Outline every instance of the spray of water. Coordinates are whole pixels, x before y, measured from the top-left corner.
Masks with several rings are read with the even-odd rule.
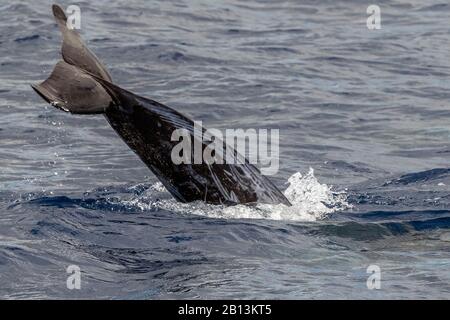
[[[214,218],[237,219],[264,219],[283,220],[314,221],[326,218],[328,214],[351,207],[346,200],[346,193],[342,191],[338,192],[332,191],[330,186],[319,183],[314,175],[314,171],[311,167],[309,172],[303,175],[299,172],[295,173],[288,180],[289,187],[284,192],[286,196],[292,204],[292,206],[259,204],[253,206],[247,205],[239,205],[228,207],[217,205],[209,205],[202,202],[197,202],[185,204],[178,202],[171,198],[163,196],[168,193],[160,182],[151,186],[145,193],[126,201],[126,205],[136,207],[142,210],[154,210],[163,209],[182,214],[192,214]]]

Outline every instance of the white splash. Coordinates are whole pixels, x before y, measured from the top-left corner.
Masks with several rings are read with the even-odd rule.
[[[314,175],[314,171],[311,167],[309,171],[305,176],[298,172],[291,176],[288,180],[289,186],[284,193],[293,206],[260,204],[254,205],[238,205],[229,207],[218,205],[212,205],[206,204],[200,201],[186,204],[180,203],[173,199],[167,197],[168,192],[160,182],[153,184],[145,194],[133,199],[125,201],[127,205],[137,207],[142,210],[156,210],[161,209],[183,214],[192,214],[214,218],[237,219],[262,219],[283,220],[314,221],[323,219],[329,214],[333,212],[346,209],[351,207],[346,200],[346,193],[343,191],[334,193],[328,185],[319,183]],[[158,194],[166,194],[164,199],[157,199]]]

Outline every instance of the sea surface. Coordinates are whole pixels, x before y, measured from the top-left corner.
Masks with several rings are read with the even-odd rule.
[[[74,3],[81,8],[81,36],[107,67],[118,85],[168,105],[211,128],[280,129],[280,170],[270,178],[291,200],[294,206],[239,206],[226,208],[199,203],[178,204],[100,115],[69,115],[46,104],[29,86],[46,79],[60,57],[61,36],[51,14],[51,1],[0,0],[0,298],[5,299],[203,299],[212,298],[223,299],[377,299],[450,298],[450,4],[443,0],[374,0],[381,10],[381,29],[371,31],[366,26],[368,1],[189,0],[163,1],[114,0],[59,2],[64,8]],[[68,267],[74,265],[80,268],[81,289],[67,289]]]

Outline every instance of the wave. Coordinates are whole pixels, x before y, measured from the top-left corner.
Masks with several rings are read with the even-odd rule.
[[[213,205],[199,201],[188,203],[181,203],[172,198],[170,194],[159,181],[151,185],[145,184],[139,184],[125,187],[103,188],[85,193],[83,198],[73,198],[65,195],[55,196],[50,196],[42,194],[31,194],[14,202],[9,209],[26,204],[37,205],[41,207],[73,208],[78,207],[88,209],[128,213],[143,212],[151,212],[164,210],[183,215],[194,215],[212,218],[229,219],[259,219],[305,221],[314,221],[326,219],[331,213],[353,207],[347,201],[347,194],[342,191],[338,192],[332,191],[332,187],[320,183],[314,175],[314,171],[311,167],[305,175],[298,172],[292,175],[287,181],[288,187],[284,193],[293,206],[262,204],[251,204],[231,206]]]

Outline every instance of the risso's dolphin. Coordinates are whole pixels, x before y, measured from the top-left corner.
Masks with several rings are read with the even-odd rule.
[[[55,107],[74,114],[103,114],[109,123],[125,142],[151,170],[175,199],[181,202],[190,202],[198,200],[213,204],[232,205],[246,203],[290,204],[286,197],[252,164],[233,149],[234,155],[243,161],[233,164],[223,163],[175,164],[171,157],[172,150],[178,142],[171,139],[173,132],[177,129],[182,129],[190,135],[193,141],[199,137],[194,135],[194,122],[180,113],[156,101],[136,95],[112,83],[112,78],[102,63],[87,47],[77,32],[67,27],[67,17],[59,5],[53,5],[53,13],[63,37],[62,50],[62,60],[58,62],[48,79],[32,87],[42,98]],[[203,151],[207,145],[200,139],[200,145]]]

